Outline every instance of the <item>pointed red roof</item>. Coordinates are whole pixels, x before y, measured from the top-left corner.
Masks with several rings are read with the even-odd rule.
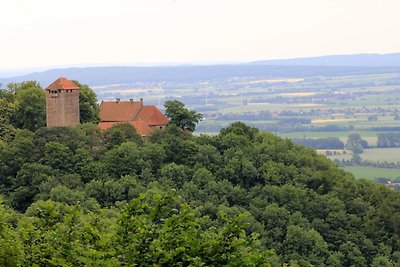
[[[60,77],[47,87],[46,90],[60,90],[58,89],[64,90],[68,89],[71,90],[71,89],[75,90],[79,90],[79,87],[78,87],[71,81],[64,77]]]

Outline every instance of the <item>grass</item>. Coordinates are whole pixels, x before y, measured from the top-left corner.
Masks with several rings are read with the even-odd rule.
[[[363,153],[360,155],[363,160],[367,160],[376,162],[380,161],[381,162],[395,162],[395,163],[400,161],[400,148],[377,148],[375,149],[365,149]],[[399,177],[400,175],[400,170],[399,172]]]
[[[305,132],[298,132],[286,133],[278,134],[283,137],[294,138],[318,138],[333,137],[337,137],[344,143],[348,142],[347,141],[348,136],[353,133],[358,133],[363,139],[367,141],[369,145],[376,145],[377,139],[377,132],[371,131],[336,131],[330,132],[326,131],[326,132],[319,131],[311,132],[313,131],[309,131]]]
[[[394,179],[400,177],[400,169],[378,168],[371,167],[357,166],[349,166],[347,167],[343,167],[342,169],[351,173],[358,179],[363,179],[374,180],[377,178],[387,178]]]

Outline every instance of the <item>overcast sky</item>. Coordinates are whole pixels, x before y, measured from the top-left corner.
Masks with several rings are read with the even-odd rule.
[[[339,54],[400,52],[400,0],[394,0],[0,0],[0,69],[24,68],[46,66],[73,66],[85,64],[99,65],[106,64],[168,63],[229,62]]]

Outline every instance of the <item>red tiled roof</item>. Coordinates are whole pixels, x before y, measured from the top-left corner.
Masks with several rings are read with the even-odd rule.
[[[162,126],[166,125],[169,121],[167,117],[164,116],[156,106],[143,106],[140,110],[135,119],[135,121],[142,121],[146,122],[147,125],[152,126]]]
[[[168,118],[164,116],[156,106],[143,106],[143,101],[123,101],[105,102],[103,101],[100,106],[100,121],[99,126],[101,130],[106,130],[116,124],[125,122],[130,124],[135,127],[138,134],[142,136],[146,136],[150,134],[153,126],[165,126],[169,122]]]
[[[148,126],[145,122],[141,121],[131,121],[130,124],[133,125],[136,130],[137,134],[141,136],[147,136],[154,130]]]
[[[147,136],[152,132],[152,128],[149,127],[145,122],[139,121],[130,121],[126,123],[128,123],[134,127],[138,135],[143,136]],[[101,130],[106,130],[110,128],[115,125],[120,124],[125,122],[100,122],[98,125]]]
[[[64,90],[69,89],[78,90],[79,88],[72,82],[64,77],[60,77],[47,87],[46,90],[57,90],[61,89]]]
[[[100,105],[100,113],[99,115],[102,122],[126,122],[134,120],[138,113],[142,105],[140,101],[107,102],[103,101]]]
[[[109,129],[110,128],[114,125],[118,123],[121,123],[119,122],[101,122],[99,123],[98,124],[99,128],[104,131],[105,130]]]

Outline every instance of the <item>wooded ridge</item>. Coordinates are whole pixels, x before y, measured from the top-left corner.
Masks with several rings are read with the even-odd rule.
[[[330,160],[308,148],[237,122],[214,136],[201,135],[197,137],[173,124],[162,130],[157,130],[144,142],[130,125],[118,125],[102,133],[95,124],[83,124],[73,128],[39,128],[34,132],[19,129],[13,139],[0,145],[0,185],[3,202],[0,208],[0,266],[119,266],[123,265],[204,266],[281,266],[285,263],[294,266],[396,266],[400,263],[400,212],[400,194],[371,182],[355,180],[353,176],[337,168]]]

